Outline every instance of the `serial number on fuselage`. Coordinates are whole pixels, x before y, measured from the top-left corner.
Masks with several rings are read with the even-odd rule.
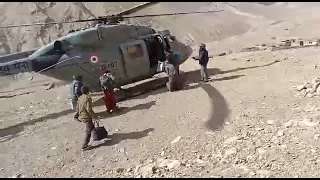
[[[117,61],[115,61],[115,62],[103,64],[100,65],[101,67],[102,72],[104,70],[106,70],[110,68],[114,68],[117,67]]]

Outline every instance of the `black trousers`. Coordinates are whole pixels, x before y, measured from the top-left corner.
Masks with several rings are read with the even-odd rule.
[[[179,65],[176,65],[174,66],[176,71],[178,75],[180,74]]]
[[[94,128],[95,127],[91,119],[89,120],[85,120],[84,122],[86,127],[85,128],[85,137],[84,142],[82,147],[83,147],[87,146],[90,141],[92,131]]]

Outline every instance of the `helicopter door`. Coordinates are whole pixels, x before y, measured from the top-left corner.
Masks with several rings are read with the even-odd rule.
[[[128,78],[133,78],[141,76],[146,75],[149,73],[150,65],[149,58],[146,46],[144,41],[142,40],[136,40],[138,41],[134,41],[123,44],[120,47],[123,54],[124,63],[127,71]]]

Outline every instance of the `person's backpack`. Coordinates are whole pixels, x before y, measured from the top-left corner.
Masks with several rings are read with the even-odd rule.
[[[180,61],[180,54],[177,52],[173,52],[172,55],[174,57],[171,57],[175,60],[173,61],[178,64]]]
[[[177,52],[172,52],[174,51],[171,52],[167,52],[166,55],[167,60],[171,59],[170,60],[172,61],[168,61],[174,63],[174,65],[179,64],[180,58],[180,54]]]
[[[110,77],[103,75],[100,79],[102,87],[107,90],[112,90],[114,85],[114,82]]]

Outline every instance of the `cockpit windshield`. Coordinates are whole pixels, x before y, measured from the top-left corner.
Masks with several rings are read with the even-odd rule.
[[[33,58],[43,56],[47,54],[50,54],[50,51],[54,51],[54,42],[47,44],[46,46],[42,47],[29,56],[29,57]]]
[[[96,28],[90,28],[92,29],[83,30],[72,33],[69,34],[59,39],[61,43],[63,52],[68,52],[69,50],[73,49],[74,46],[83,46],[88,45],[90,46],[96,42],[99,41],[98,34]],[[36,51],[31,55],[28,57],[34,58],[49,55],[53,55],[57,53],[57,51],[54,47],[54,42],[52,42],[42,47]]]

